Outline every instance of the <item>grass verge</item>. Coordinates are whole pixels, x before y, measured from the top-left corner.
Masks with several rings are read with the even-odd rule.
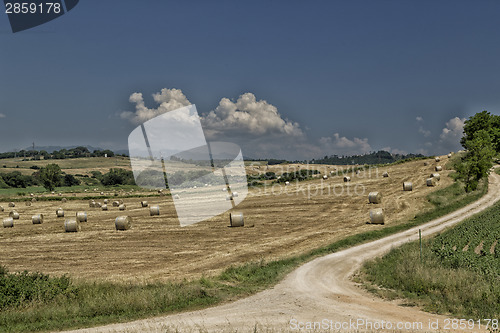
[[[408,222],[354,235],[302,255],[269,262],[256,262],[230,267],[217,276],[203,278],[196,280],[179,283],[157,283],[144,285],[103,283],[87,283],[69,284],[66,291],[58,293],[49,299],[43,296],[26,298],[19,304],[3,306],[0,310],[0,332],[26,332],[88,327],[116,322],[121,322],[175,312],[198,309],[230,301],[250,295],[274,285],[295,268],[301,264],[316,257],[379,238],[419,225],[458,209],[476,200],[487,192],[487,186],[483,185],[480,190],[469,194],[461,193],[458,198],[453,199],[459,190],[459,185],[453,185],[436,192],[428,198],[436,207],[419,215]],[[448,200],[437,200],[436,197],[448,196]],[[0,293],[0,299],[7,296]],[[47,276],[43,279],[53,279]]]
[[[420,248],[418,242],[409,243],[393,250],[383,257],[366,263],[355,280],[361,283],[369,290],[382,297],[390,299],[405,299],[405,304],[411,306],[419,305],[426,311],[444,314],[450,314],[455,317],[473,319],[500,318],[500,245],[495,246],[500,238],[500,226],[498,219],[500,212],[500,202],[492,207],[466,220],[453,228],[422,242],[422,257],[420,257]]]

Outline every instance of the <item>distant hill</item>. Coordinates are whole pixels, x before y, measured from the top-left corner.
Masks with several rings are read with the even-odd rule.
[[[79,145],[75,145],[71,146],[35,146],[35,150],[40,151],[45,151],[49,153],[53,153],[54,151],[58,151],[64,149],[68,150],[71,149],[78,147],[83,147],[87,148],[90,152],[92,152],[96,150],[103,150],[102,148],[90,146],[89,145],[85,146]],[[31,147],[24,148],[24,150],[29,151],[30,151],[34,148],[30,146]]]
[[[419,154],[392,154],[386,151],[380,150],[382,151],[374,152],[368,154],[348,156],[337,156],[339,155],[326,156],[321,159],[313,159],[310,163],[323,164],[339,165],[366,164],[384,164],[393,163],[397,161],[412,158],[421,158],[426,156]]]

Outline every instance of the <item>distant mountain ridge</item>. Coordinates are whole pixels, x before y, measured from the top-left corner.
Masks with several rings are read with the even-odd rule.
[[[71,149],[78,147],[83,147],[87,148],[91,153],[95,150],[105,150],[103,149],[98,147],[94,147],[89,145],[82,145],[62,146],[36,146],[35,144],[35,150],[40,151],[46,151],[49,153],[53,153],[54,151],[58,151],[64,149],[68,150]],[[32,146],[22,149],[28,151],[33,150]]]

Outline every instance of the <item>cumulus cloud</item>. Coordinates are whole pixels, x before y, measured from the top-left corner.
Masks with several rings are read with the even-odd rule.
[[[135,104],[135,112],[126,111],[121,113],[120,116],[123,119],[127,119],[136,125],[141,124],[146,121],[166,112],[174,110],[191,104],[187,98],[180,89],[171,89],[163,88],[160,93],[156,93],[152,95],[154,100],[159,106],[156,108],[150,108],[146,107],[144,101],[142,93],[136,92],[130,95],[129,100],[130,102]]]
[[[417,116],[416,119],[417,122],[423,122],[423,117],[419,116]]]
[[[362,139],[355,137],[353,139],[349,139],[346,137],[341,137],[339,133],[334,133],[332,137],[324,137],[320,138],[319,143],[323,146],[325,150],[331,150],[331,153],[336,154],[360,154],[368,152],[372,150],[367,138]]]
[[[460,149],[460,140],[463,134],[463,130],[466,118],[455,117],[446,122],[446,127],[442,129],[440,136],[440,140],[439,142],[441,147],[446,150],[455,151]]]
[[[4,118],[7,116],[5,114],[1,113],[0,114],[0,118]]]
[[[215,110],[209,112],[202,120],[204,127],[208,129],[211,137],[219,134],[224,133],[240,136],[245,135],[259,136],[264,135],[273,135],[295,137],[302,137],[304,134],[298,123],[283,119],[278,111],[277,107],[264,100],[258,100],[254,94],[250,93],[246,93],[239,96],[235,103],[227,98],[222,98]]]

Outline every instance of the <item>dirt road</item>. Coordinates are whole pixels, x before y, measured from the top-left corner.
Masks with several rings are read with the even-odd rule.
[[[387,302],[377,298],[356,286],[350,278],[363,262],[384,254],[392,248],[418,238],[418,228],[422,229],[423,236],[429,236],[449,227],[494,204],[500,197],[500,176],[492,172],[490,176],[489,192],[482,199],[460,210],[412,229],[375,241],[318,258],[300,267],[287,276],[284,280],[273,288],[244,299],[205,310],[196,311],[78,331],[79,332],[161,332],[169,331],[192,332],[253,332],[256,327],[258,332],[280,332],[297,331],[309,323],[318,322],[315,331],[366,331],[374,330],[384,321],[385,328],[392,324],[392,331],[437,331],[428,325],[437,321],[441,330],[449,332],[444,327],[447,317],[426,313],[414,308],[400,306],[397,302]],[[404,326],[398,328],[399,322]],[[352,325],[359,322],[359,326]]]

